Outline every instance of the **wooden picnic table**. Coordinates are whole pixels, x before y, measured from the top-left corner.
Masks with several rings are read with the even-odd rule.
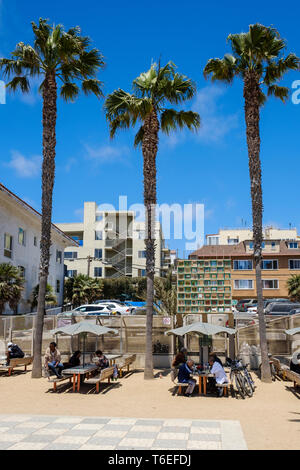
[[[106,358],[107,358],[109,362],[109,366],[115,365],[116,359],[123,357],[123,354],[104,354]],[[94,363],[98,362],[99,359],[96,357],[92,359]]]
[[[205,396],[207,393],[207,381],[208,377],[214,377],[214,374],[212,374],[209,372],[200,372],[192,375],[196,378],[198,378],[199,391],[199,395],[203,394],[202,393],[202,385],[203,387],[203,392]]]
[[[72,368],[64,369],[61,374],[68,376],[69,375],[73,375],[73,390],[75,393],[76,389],[76,376],[77,378],[77,390],[79,393],[80,389],[80,382],[81,375],[86,376],[88,377],[90,373],[94,372],[98,369],[97,365],[93,364],[87,364],[83,367],[84,366],[77,366]]]

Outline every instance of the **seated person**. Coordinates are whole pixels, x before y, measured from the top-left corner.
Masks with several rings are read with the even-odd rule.
[[[108,360],[102,352],[101,350],[97,350],[95,353],[98,359],[98,361],[96,363],[99,369],[101,370],[105,368],[109,367],[109,362]]]
[[[81,352],[82,351],[79,350],[75,351],[71,357],[70,356],[69,362],[63,364],[64,366],[64,368],[71,368],[75,367],[80,366],[80,360]]]
[[[51,342],[49,346],[46,351],[44,358],[45,369],[48,370],[50,369],[58,378],[62,378],[62,377],[61,373],[64,368],[63,364],[61,362],[61,355],[59,351],[56,347],[57,346],[55,342]]]
[[[10,341],[7,345],[7,351],[6,355],[7,359],[7,365],[9,365],[10,359],[17,358],[22,358],[26,355],[24,353],[18,345],[11,342]]]
[[[300,351],[296,351],[293,355],[290,364],[290,370],[295,372],[299,374],[300,374]]]
[[[181,364],[182,364],[186,363],[187,357],[186,359],[187,350],[186,348],[182,348],[179,353],[177,353],[172,363],[172,367],[175,368],[179,368]]]
[[[226,373],[223,367],[219,362],[215,360],[213,356],[209,356],[209,363],[211,368],[210,370],[211,374],[214,374],[215,378],[216,384],[221,384],[228,383],[228,381]],[[218,391],[220,398],[223,394],[223,389],[221,386]]]
[[[214,361],[217,362],[223,367],[223,364],[221,360],[217,355],[215,352],[210,352],[209,355],[209,360],[211,357],[214,358]]]
[[[193,372],[194,361],[190,360],[186,361],[188,362],[182,364],[179,368],[178,377],[178,383],[187,383],[189,384],[186,390],[186,391],[185,395],[189,397],[192,395],[194,389],[196,384],[196,380],[191,377],[191,376]]]

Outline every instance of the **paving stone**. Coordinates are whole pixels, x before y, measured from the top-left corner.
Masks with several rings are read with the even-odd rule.
[[[14,434],[16,435],[8,434],[2,434],[4,433],[0,434],[0,443],[3,442],[14,442],[12,443],[18,442],[22,440],[26,437],[27,437],[27,434]]]
[[[206,428],[204,427],[215,428],[219,428],[219,430],[221,426],[220,422],[216,421],[200,421],[202,420],[197,421],[193,420],[195,421],[192,421],[191,426],[194,427],[194,426],[201,427]]]
[[[157,439],[162,440],[160,439],[173,440],[187,440],[189,436],[189,434],[188,433],[170,432],[161,432],[159,433],[158,434]]]
[[[110,418],[84,418],[83,420],[82,418],[81,424],[107,424],[110,420]]]
[[[44,422],[34,421],[27,421],[21,423],[16,426],[15,425],[15,429],[20,429],[18,428],[26,429],[24,428],[35,429],[39,429],[44,427],[48,424]]]
[[[101,429],[105,429],[105,425],[103,424],[95,424],[91,423],[89,424],[81,423],[76,425],[71,429],[76,430],[89,430],[100,431]]]
[[[192,426],[190,429],[190,434],[221,434],[221,428],[217,428],[201,427]]]
[[[160,431],[160,432],[169,433],[189,433],[190,431],[190,427],[184,426],[163,426]]]
[[[136,449],[136,447],[142,447],[148,449],[150,449],[155,439],[132,438],[125,437],[119,444],[119,446],[126,447],[128,447],[130,449]]]
[[[65,417],[56,418],[55,423],[70,423],[77,424],[81,422],[82,422],[82,418],[78,417],[73,417],[63,416]]]
[[[221,443],[217,442],[207,441],[188,441],[187,445],[187,449],[190,450],[220,450],[221,448]]]
[[[36,435],[31,434],[22,440],[22,442],[30,442],[34,443],[39,442],[44,442],[49,443],[53,442],[56,438],[56,436],[50,435],[42,435],[34,434]]]
[[[53,444],[68,444],[73,445],[71,444],[77,445],[81,445],[85,444],[88,440],[90,436],[66,436],[65,434],[61,436],[60,436],[53,441]]]
[[[91,436],[95,434],[95,430],[93,429],[76,429],[72,428],[64,433],[63,435],[66,436]]]
[[[92,438],[87,442],[85,443],[88,445],[107,446],[116,446],[120,443],[121,439],[122,438],[116,437],[104,437],[102,438],[98,437],[94,437],[96,438]]]
[[[82,446],[80,444],[74,445],[76,444],[70,445],[72,444],[62,444],[52,443],[48,445],[42,450],[80,450],[78,449]]]
[[[32,443],[22,441],[22,442],[17,443],[7,449],[10,450],[40,450],[44,449],[47,445],[47,443],[39,442],[30,442]]]
[[[53,422],[55,423],[51,423],[44,427],[43,429],[65,429],[65,430],[73,428],[74,424],[70,423],[63,423]]]
[[[190,434],[189,436],[189,440],[196,441],[196,440],[203,441],[209,441],[220,442],[221,440],[221,435],[219,434]]]
[[[13,445],[14,445],[14,442],[11,441],[3,442],[0,441],[0,450],[6,450]]]
[[[153,439],[157,438],[158,434],[158,432],[142,432],[144,433],[138,432],[133,432],[131,431],[126,434],[126,438],[134,438],[139,439],[137,438],[149,439]]]
[[[174,449],[181,450],[185,450],[187,447],[187,441],[185,440],[171,440],[163,439],[165,440],[158,439],[152,444],[152,449],[159,449],[157,448],[164,450],[164,449],[169,450]]]
[[[146,426],[163,426],[164,422],[164,420],[156,419],[138,419],[135,424],[135,426],[139,425]]]
[[[105,430],[114,431],[129,431],[132,427],[132,425],[115,425],[109,424],[105,426]]]
[[[157,425],[159,426],[149,425],[150,426],[142,425],[135,425],[131,428],[130,432],[140,432],[138,433],[158,432],[161,430],[161,426]]]
[[[100,446],[94,445],[85,444],[78,450],[113,450],[117,448],[113,445],[109,446],[109,445],[104,446]]]
[[[117,437],[121,438],[125,436],[127,433],[127,431],[111,431],[104,429],[95,433],[93,437],[98,438],[104,437],[102,438],[111,437]]]
[[[121,418],[111,418],[108,423],[108,425],[131,425],[131,426],[135,424],[137,420],[134,418],[125,418],[119,419]]]

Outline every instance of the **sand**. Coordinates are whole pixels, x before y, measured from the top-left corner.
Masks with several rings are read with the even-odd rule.
[[[30,371],[26,373],[16,372],[10,377],[0,374],[0,413],[57,415],[156,418],[183,418],[229,420],[239,420],[249,449],[300,449],[300,405],[299,396],[293,393],[292,383],[279,381],[271,384],[263,384],[260,380],[256,379],[257,388],[253,397],[243,400],[230,397],[194,396],[190,398],[182,396],[172,396],[173,385],[169,376],[162,370],[163,378],[159,377],[159,371],[155,371],[158,377],[153,380],[144,381],[142,371],[137,371],[124,377],[111,387],[104,386],[100,395],[95,394],[91,386],[83,385],[79,393],[75,393],[67,386],[68,382],[63,383],[57,393],[53,393],[51,384],[45,379],[31,379]]]

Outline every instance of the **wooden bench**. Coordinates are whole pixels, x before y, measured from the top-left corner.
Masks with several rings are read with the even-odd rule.
[[[14,368],[24,366],[24,371],[27,371],[27,366],[33,363],[33,356],[29,356],[29,357],[20,358],[16,358],[10,359],[9,365],[2,365],[0,366],[0,370],[4,370],[8,371],[8,375],[11,376],[12,372],[13,372]]]
[[[172,381],[178,389],[178,394],[182,394],[182,388],[188,387],[189,384],[187,383],[182,383],[176,382],[176,379],[178,375],[178,369],[172,368],[171,371],[171,379]]]
[[[100,374],[101,375],[94,376],[90,378],[85,380],[85,384],[91,384],[96,385],[96,389],[97,393],[99,393],[100,387],[100,382],[102,382],[107,379],[109,384],[112,377],[113,377],[114,367],[109,367],[104,369],[103,369]]]
[[[283,375],[284,379],[289,380],[293,382],[294,382],[294,387],[300,386],[300,374],[297,373],[288,369],[285,369]]]
[[[129,356],[123,358],[121,362],[117,364],[118,369],[121,377],[123,376],[123,369],[127,367],[127,372],[129,372],[130,365],[136,360],[136,354]]]
[[[72,383],[72,376],[64,376],[61,378],[56,377],[51,379],[48,376],[48,381],[51,383],[53,383],[53,391],[56,392],[57,390],[57,383],[63,382],[67,380],[69,380],[70,383]]]
[[[224,390],[224,396],[229,396],[229,392],[228,391],[231,385],[230,383],[226,383],[220,384],[217,383],[215,384],[217,388],[223,388]]]

